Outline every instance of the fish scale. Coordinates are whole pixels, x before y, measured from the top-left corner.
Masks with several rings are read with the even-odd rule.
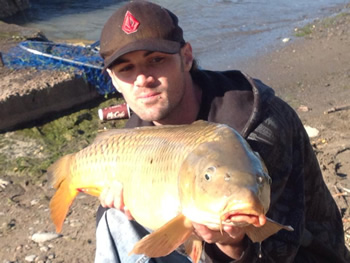
[[[202,224],[216,230],[222,230],[222,224],[230,224],[243,227],[247,235],[255,242],[260,242],[281,229],[291,230],[291,227],[281,225],[265,217],[270,201],[270,179],[262,160],[250,148],[247,142],[234,130],[229,126],[202,121],[197,121],[190,125],[175,125],[112,130],[101,133],[91,145],[76,153],[64,156],[47,169],[53,185],[57,190],[50,203],[51,217],[56,227],[56,231],[60,232],[65,218],[72,203],[78,193],[82,192],[97,196],[106,188],[113,188],[117,181],[123,185],[123,199],[135,220],[142,225],[155,231],[135,245],[132,253],[144,254],[150,257],[160,257],[168,254],[185,242],[186,250],[194,262],[198,262],[199,256],[202,250],[202,241],[193,235],[192,221]]]
[[[125,178],[118,176],[118,180],[123,184],[124,190],[124,201],[126,205],[133,213],[134,218],[145,226],[151,229],[155,229],[167,222],[179,213],[180,205],[178,198],[177,177],[181,164],[187,153],[199,144],[210,139],[210,133],[213,133],[213,129],[206,131],[204,136],[199,136],[200,130],[184,129],[182,125],[175,127],[167,127],[139,129],[135,129],[130,132],[126,138],[130,143],[122,151],[118,152],[117,163],[118,161],[122,164],[118,169],[118,174],[127,175]],[[116,136],[110,140],[121,141]],[[145,131],[151,132],[146,135],[140,136]],[[157,189],[153,191],[143,191],[143,189]],[[140,192],[144,192],[141,199]],[[118,144],[115,149],[119,149]]]
[[[110,185],[111,178],[123,184],[124,192],[124,201],[126,205],[133,213],[134,219],[142,221],[145,226],[152,229],[167,222],[179,212],[180,206],[178,199],[177,176],[181,163],[189,151],[205,141],[210,141],[218,136],[218,125],[200,125],[195,129],[191,126],[176,125],[172,126],[145,127],[127,130],[123,129],[103,132],[93,144],[75,154],[71,170],[71,184],[74,192],[74,187],[88,189],[92,187],[102,189]],[[168,207],[166,213],[160,211],[157,207]],[[143,189],[158,189],[149,192],[143,191]],[[163,198],[157,198],[162,192]],[[169,202],[174,206],[168,206]]]

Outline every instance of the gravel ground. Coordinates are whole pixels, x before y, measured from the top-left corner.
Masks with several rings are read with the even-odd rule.
[[[308,28],[298,29],[297,32],[306,35],[298,38],[293,36],[283,49],[276,50],[262,57],[258,57],[241,65],[242,69],[252,76],[257,77],[275,89],[277,94],[288,102],[298,113],[305,125],[318,130],[318,135],[310,138],[323,171],[324,178],[338,205],[343,217],[345,236],[350,249],[350,211],[349,207],[350,185],[350,109],[350,13],[344,13],[322,21],[317,21]],[[0,159],[3,159],[0,172],[0,250],[0,262],[53,262],[93,262],[95,245],[95,217],[98,201],[94,198],[82,194],[75,202],[65,222],[62,235],[54,236],[54,227],[49,217],[48,204],[53,192],[46,187],[45,169],[49,162],[45,164],[49,157],[62,155],[67,151],[75,151],[87,145],[95,135],[98,128],[102,128],[105,124],[92,121],[89,116],[96,113],[70,112],[67,118],[75,119],[69,129],[76,133],[64,133],[65,143],[54,152],[40,135],[44,136],[42,124],[30,129],[38,129],[38,139],[26,137],[25,129],[0,134]],[[11,78],[18,78],[18,74],[25,76],[25,81],[12,88],[20,90],[27,83],[33,82],[33,87],[43,79],[29,70],[14,72],[0,67],[0,87]],[[43,165],[36,174],[36,179],[32,180],[21,162],[28,156],[36,156],[36,162],[29,164],[33,166]],[[15,42],[11,36],[0,40],[0,51],[5,50]],[[50,240],[43,242],[35,241],[39,233],[47,233],[44,237]],[[90,124],[84,128],[79,128],[75,130],[75,126],[85,122]],[[47,76],[47,81],[55,81],[54,77]],[[17,166],[10,166],[10,162],[17,162]],[[49,120],[44,124],[53,123],[57,120]],[[1,23],[1,28],[6,32]],[[3,89],[0,94],[5,94]]]

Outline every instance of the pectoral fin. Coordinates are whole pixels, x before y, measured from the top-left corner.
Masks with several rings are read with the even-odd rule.
[[[84,188],[77,188],[77,191],[80,192],[94,196],[99,197],[102,191],[101,188],[97,187],[86,187]]]
[[[294,231],[294,229],[290,226],[286,226],[278,223],[268,218],[267,219],[266,223],[262,226],[260,227],[256,227],[252,225],[245,227],[245,230],[248,237],[254,242],[261,242],[277,232],[282,229],[284,229],[288,231]]]
[[[135,245],[133,249],[129,254],[143,254],[151,258],[156,257],[160,257],[168,255],[189,238],[193,231],[192,223],[183,215],[181,214],[176,217],[157,230],[150,234],[146,236],[137,243]]]
[[[193,263],[198,263],[201,257],[202,252],[203,248],[203,241],[199,239],[194,235],[191,235],[185,242],[185,251],[187,255],[189,255]]]

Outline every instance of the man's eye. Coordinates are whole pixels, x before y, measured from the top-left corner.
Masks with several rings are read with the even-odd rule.
[[[155,57],[151,59],[151,63],[159,63],[163,61],[164,59],[164,57]]]
[[[128,66],[121,67],[119,70],[119,72],[126,72],[132,70],[133,66],[131,65],[126,65]]]

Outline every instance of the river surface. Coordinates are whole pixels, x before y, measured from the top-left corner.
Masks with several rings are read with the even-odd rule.
[[[286,44],[282,40],[286,38],[294,39],[294,29],[302,27],[316,19],[332,15],[342,10],[349,1],[338,0],[230,0],[155,0],[153,2],[160,4],[174,12],[179,18],[181,26],[184,30],[185,39],[191,43],[196,57],[203,68],[219,70],[224,70],[234,68],[237,62]],[[7,22],[40,29],[51,40],[57,41],[73,39],[98,40],[103,25],[111,14],[126,1],[98,0],[31,0],[31,9],[5,20]]]

